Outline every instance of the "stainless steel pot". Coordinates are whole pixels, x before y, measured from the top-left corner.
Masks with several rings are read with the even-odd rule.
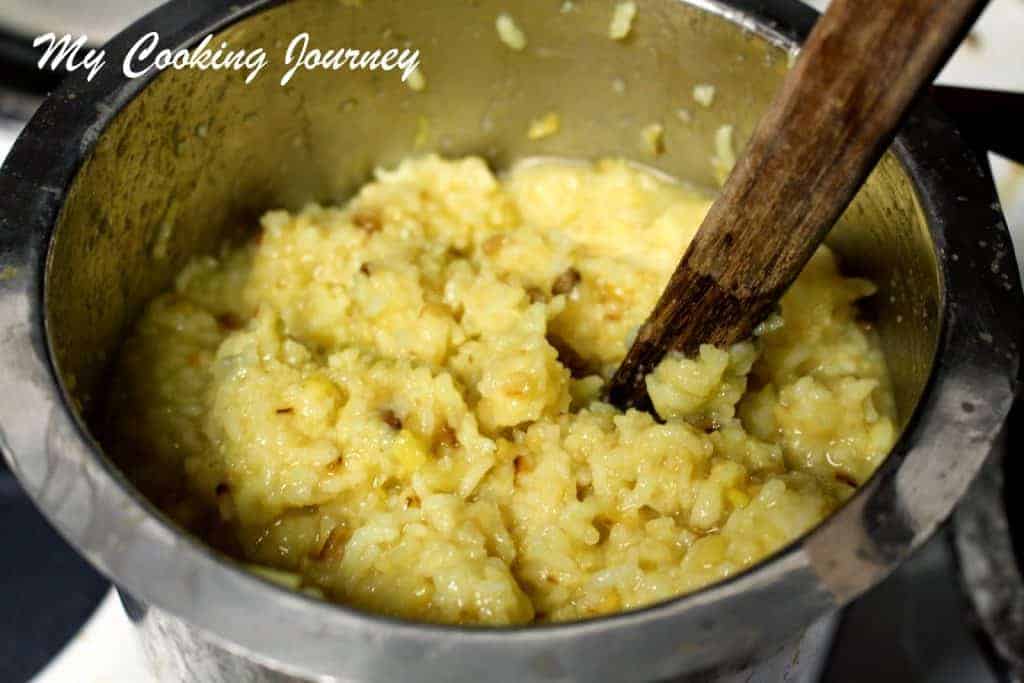
[[[0,423],[4,453],[41,510],[82,553],[117,582],[167,676],[195,680],[564,680],[649,680],[732,672],[792,644],[807,627],[880,581],[935,530],[967,487],[999,435],[1017,387],[1024,302],[1007,233],[987,170],[941,114],[923,102],[829,239],[851,270],[879,282],[873,313],[891,367],[903,434],[892,453],[864,488],[822,525],[741,575],[693,594],[633,612],[571,624],[511,629],[443,627],[395,621],[320,602],[262,581],[182,532],[145,500],[102,453],[99,412],[106,372],[122,337],[146,300],[161,290],[189,257],[239,233],[265,208],[344,199],[377,166],[433,148],[450,155],[481,153],[499,168],[524,155],[637,157],[693,184],[713,186],[713,133],[728,123],[744,141],[787,70],[787,56],[813,23],[813,13],[791,0],[650,0],[642,3],[630,39],[620,44],[606,38],[610,5],[586,2],[567,6],[507,0],[426,3],[248,0],[227,7],[215,2],[170,4],[143,19],[108,45],[108,66],[91,84],[77,73],[44,103],[0,170]],[[138,35],[157,30],[163,46],[194,45],[210,30],[237,47],[265,47],[275,62],[249,86],[237,72],[184,70],[127,81],[116,66]],[[279,87],[283,46],[303,30],[321,47],[419,46],[427,90],[414,93],[393,74],[308,72]],[[530,38],[527,51],[512,53],[495,36],[494,19],[501,10],[513,13]],[[562,114],[562,133],[538,142],[524,136],[530,120],[552,109]],[[640,129],[654,120],[665,125],[666,153],[645,159]],[[696,106],[689,93],[700,82],[717,88],[711,108]],[[151,247],[169,223],[172,228],[166,255]]]

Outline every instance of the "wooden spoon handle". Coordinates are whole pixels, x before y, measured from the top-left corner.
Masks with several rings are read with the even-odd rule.
[[[703,342],[725,346],[746,338],[767,315],[825,237],[890,142],[901,119],[916,94],[928,84],[985,4],[983,0],[834,0],[813,29],[796,64],[754,132],[739,161],[610,384],[609,399],[621,407],[648,405],[644,378],[671,348],[693,354]]]

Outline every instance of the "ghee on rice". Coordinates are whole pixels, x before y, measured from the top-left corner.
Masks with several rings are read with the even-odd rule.
[[[696,358],[671,355],[648,377],[648,389],[663,424],[644,412],[622,412],[600,401],[600,393],[709,207],[709,200],[622,162],[527,164],[500,181],[476,158],[449,161],[427,156],[381,172],[344,208],[307,207],[295,215],[278,210],[265,215],[258,240],[188,264],[173,290],[151,302],[122,353],[111,396],[112,449],[131,477],[175,520],[237,558],[293,576],[293,585],[358,608],[431,622],[505,624],[578,619],[652,603],[733,575],[818,523],[872,473],[895,439],[893,402],[883,355],[869,326],[857,320],[855,303],[875,290],[869,281],[841,276],[832,253],[822,247],[755,338],[727,349],[704,346]]]

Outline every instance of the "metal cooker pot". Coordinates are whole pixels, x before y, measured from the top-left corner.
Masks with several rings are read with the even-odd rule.
[[[105,374],[123,336],[145,301],[161,290],[189,257],[241,233],[264,208],[342,199],[367,178],[372,168],[432,148],[451,155],[481,153],[499,168],[524,155],[644,157],[639,130],[653,120],[665,123],[667,151],[653,165],[694,184],[714,186],[710,159],[715,129],[729,123],[744,141],[787,70],[787,54],[809,30],[815,14],[791,0],[650,0],[641,4],[631,37],[623,44],[607,40],[607,3],[551,4],[489,0],[427,3],[247,0],[227,7],[215,2],[170,4],[143,19],[108,44],[108,65],[92,83],[75,73],[44,103],[13,149],[0,174],[0,423],[4,453],[33,499],[70,542],[116,582],[167,680],[585,680],[654,680],[687,674],[701,679],[742,668],[792,645],[807,627],[876,584],[929,537],[964,492],[1000,434],[1017,386],[1024,302],[1006,229],[987,170],[947,121],[926,102],[919,107],[829,239],[851,270],[881,285],[872,310],[891,367],[903,435],[884,464],[854,497],[820,526],[746,572],[693,594],[627,613],[571,624],[509,629],[445,627],[396,621],[313,600],[258,579],[173,526],[102,454],[101,406]],[[267,48],[274,63],[249,86],[237,72],[181,70],[128,81],[116,64],[139,35],[158,30],[163,47],[193,45],[212,30],[234,46]],[[308,72],[279,87],[283,46],[303,30],[321,47],[421,47],[427,90],[415,94],[393,74]],[[497,41],[494,17],[511,11],[529,36],[530,48],[515,54]],[[536,143],[524,136],[530,120],[552,109],[561,112],[562,133]],[[699,109],[689,96],[697,82],[716,86],[713,106]],[[152,248],[157,235],[171,227],[166,255]],[[674,114],[682,106],[690,110],[689,123]]]

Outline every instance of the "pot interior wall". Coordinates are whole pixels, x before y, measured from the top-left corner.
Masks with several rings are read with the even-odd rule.
[[[589,159],[619,155],[653,166],[695,186],[715,187],[712,161],[715,131],[732,124],[738,145],[746,140],[787,70],[787,55],[773,41],[714,13],[674,0],[643,2],[628,39],[617,43],[607,36],[612,4],[580,2],[564,13],[557,3],[498,1],[422,3],[299,0],[243,20],[216,37],[234,48],[265,48],[271,64],[249,85],[241,72],[188,70],[161,73],[103,132],[73,184],[52,243],[45,286],[48,334],[63,379],[88,419],[103,397],[103,379],[124,335],[147,300],[165,288],[189,258],[254,230],[264,209],[343,200],[380,165],[392,164],[409,155],[437,151],[446,155],[481,154],[500,170],[518,158],[542,155]],[[850,273],[871,277],[881,288],[872,305],[893,374],[900,416],[907,419],[925,386],[937,341],[941,293],[936,254],[913,188],[897,159],[887,156],[830,238]],[[417,93],[392,73],[299,71],[287,86],[279,85],[285,50],[293,36],[308,30],[311,48],[420,47],[425,89]],[[528,49],[517,53],[499,41],[494,25],[499,12],[511,13],[528,36]],[[526,139],[530,121],[553,110],[561,116],[561,132],[538,142]],[[655,158],[647,151],[640,130],[655,121],[665,126],[665,153]],[[697,83],[715,86],[714,103],[703,108],[691,96]]]

